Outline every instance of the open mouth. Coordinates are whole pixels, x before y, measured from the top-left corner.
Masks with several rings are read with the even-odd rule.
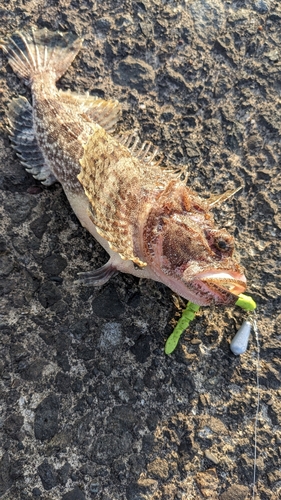
[[[236,296],[242,293],[246,290],[246,279],[244,275],[240,273],[233,271],[228,271],[209,270],[201,273],[196,276],[196,280],[198,279],[208,290],[218,295],[222,298],[229,294]]]

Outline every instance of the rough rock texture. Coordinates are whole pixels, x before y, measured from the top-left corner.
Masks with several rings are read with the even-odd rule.
[[[59,185],[46,189],[23,171],[8,140],[6,110],[10,99],[20,94],[30,98],[30,93],[0,55],[1,98],[0,177],[1,215],[0,254],[1,418],[0,497],[6,500],[71,500],[90,499],[109,500],[250,499],[253,478],[254,426],[257,404],[257,347],[253,336],[246,354],[237,358],[229,351],[229,343],[246,314],[237,309],[202,309],[175,353],[166,358],[162,348],[182,305],[165,286],[119,274],[102,288],[83,288],[74,284],[76,273],[99,266],[107,260],[104,251],[77,222]],[[1,38],[6,38],[12,31],[29,25],[74,31],[84,37],[84,49],[58,85],[62,88],[119,99],[124,108],[121,130],[138,128],[141,137],[160,145],[169,162],[188,166],[189,182],[199,193],[219,192],[241,185],[244,189],[216,213],[219,223],[235,234],[242,262],[246,268],[250,294],[258,301],[257,320],[260,338],[260,408],[257,433],[257,500],[276,499],[281,497],[280,450],[281,435],[280,372],[280,242],[281,220],[280,216],[281,90],[281,9],[279,1],[269,0],[164,0],[94,0],[26,1],[6,0],[1,7]]]

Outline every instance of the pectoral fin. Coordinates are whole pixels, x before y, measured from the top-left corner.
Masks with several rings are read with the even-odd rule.
[[[136,251],[135,244],[139,231],[139,214],[141,210],[140,206],[142,189],[139,180],[141,166],[139,162],[133,158],[129,150],[123,146],[103,129],[99,128],[89,138],[84,148],[84,154],[80,161],[81,171],[77,177],[83,188],[89,202],[89,209],[87,214],[94,225],[99,235],[106,240],[111,250],[119,254],[121,259],[131,261],[141,267],[148,265],[141,260]]]
[[[86,285],[87,286],[91,285],[96,286],[100,286],[104,284],[112,277],[118,272],[116,268],[112,263],[110,259],[106,264],[99,268],[91,271],[86,272],[78,273],[78,281],[77,279],[78,284]]]

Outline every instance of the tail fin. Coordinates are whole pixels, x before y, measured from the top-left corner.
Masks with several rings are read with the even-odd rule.
[[[82,40],[75,35],[70,33],[51,32],[45,28],[40,30],[31,29],[29,32],[17,32],[12,35],[8,43],[0,46],[8,56],[10,65],[18,76],[23,79],[26,84],[30,85],[35,77],[43,73],[51,73],[55,81],[59,79],[65,72],[79,51],[82,45]]]

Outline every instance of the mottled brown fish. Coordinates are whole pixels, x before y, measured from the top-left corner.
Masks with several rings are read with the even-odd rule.
[[[82,46],[82,41],[72,34],[54,33],[44,29],[14,34],[3,48],[15,73],[31,87],[32,106],[23,96],[13,100],[9,109],[12,142],[26,170],[45,185],[49,185],[56,181],[61,183],[71,205],[80,221],[100,243],[110,255],[108,263],[98,270],[82,274],[82,281],[97,285],[103,284],[118,271],[162,282],[184,298],[200,305],[219,304],[235,304],[238,295],[246,290],[246,279],[240,266],[233,257],[234,245],[233,237],[224,229],[216,229],[210,209],[227,196],[204,200],[184,184],[175,173],[162,168],[156,160],[157,151],[148,142],[139,147],[137,139],[129,136],[125,138],[114,136],[114,129],[120,113],[120,107],[117,101],[106,101],[91,96],[59,91],[55,83],[65,72]]]

